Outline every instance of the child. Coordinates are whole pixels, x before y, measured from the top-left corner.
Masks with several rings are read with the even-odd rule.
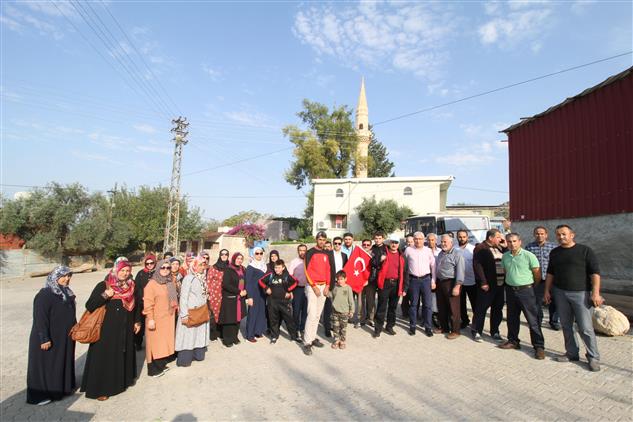
[[[268,302],[268,316],[270,324],[271,338],[270,343],[275,344],[279,338],[281,319],[285,322],[289,334],[292,340],[300,342],[294,320],[292,316],[292,304],[291,300],[292,296],[291,291],[294,290],[298,283],[286,270],[285,264],[283,260],[279,259],[274,262],[274,271],[266,274],[259,281],[259,285],[269,297]]]
[[[346,274],[343,270],[336,272],[336,285],[329,294],[332,304],[333,309],[331,318],[334,337],[334,341],[331,347],[334,349],[345,349],[346,345],[346,330],[348,319],[352,317],[354,308],[353,293],[351,287],[347,285]]]

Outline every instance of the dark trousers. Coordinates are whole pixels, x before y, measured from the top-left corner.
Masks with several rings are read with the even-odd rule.
[[[200,361],[204,360],[207,349],[205,346],[200,348],[196,348],[192,350],[183,350],[177,352],[177,366],[182,367],[189,367],[193,360]]]
[[[420,298],[422,303],[423,324],[426,329],[432,329],[432,302],[431,279],[430,275],[419,278],[410,275],[407,296],[409,296],[410,302],[409,315],[410,329],[415,330],[417,321]]]
[[[367,286],[363,287],[364,314],[362,317],[362,322],[373,322],[374,320],[376,308],[376,292],[377,288],[375,282],[370,281]]]
[[[535,298],[537,306],[538,312],[538,321],[540,327],[544,316],[543,309],[543,301],[544,295],[545,281],[543,280],[534,288],[535,294]],[[560,319],[558,313],[556,309],[556,304],[554,300],[551,300],[548,306],[549,316],[549,324],[551,325],[560,323]]]
[[[489,308],[491,309],[490,326],[490,334],[493,335],[499,332],[499,327],[503,318],[504,294],[504,287],[496,285],[496,280],[490,285],[489,291],[484,291],[478,285],[476,304],[473,320],[472,328],[481,335],[483,331],[486,315]]]
[[[440,326],[443,331],[446,332],[450,331],[458,333],[460,329],[461,314],[460,305],[460,295],[453,296],[452,291],[455,285],[455,279],[447,279],[437,281],[436,294]]]
[[[383,326],[385,322],[385,313],[386,315],[386,328],[389,329],[395,327],[396,317],[396,312],[398,300],[398,280],[386,279],[383,288],[378,290],[378,304],[375,319],[375,330],[378,332],[382,331]]]
[[[328,296],[325,300],[322,317],[323,319],[323,325],[326,336],[332,335],[331,334],[331,330],[332,326],[331,322],[332,308],[332,304],[331,300]]]
[[[476,305],[476,300],[478,287],[475,285],[470,286],[466,286],[462,285],[460,297],[461,319],[462,324],[460,326],[465,327],[470,324],[470,320],[468,316],[466,298],[470,303],[471,309],[474,313]]]
[[[299,331],[303,332],[305,330],[305,326],[307,317],[307,298],[305,294],[305,287],[296,287],[293,292],[293,298],[292,302],[293,310],[293,316],[295,321],[295,325]]]
[[[268,305],[268,312],[270,324],[271,338],[278,338],[280,334],[280,326],[282,321],[286,324],[286,328],[291,338],[295,339],[297,336],[296,326],[292,314],[292,305],[289,299],[275,299],[269,296]]]
[[[538,325],[537,309],[534,290],[532,286],[519,289],[506,285],[507,321],[508,333],[507,338],[511,343],[519,344],[520,316],[522,311],[529,325],[531,342],[534,348],[544,348],[544,339],[539,323]]]
[[[239,343],[238,337],[239,329],[239,322],[234,324],[222,324],[222,341],[225,346]]]
[[[142,347],[145,329],[145,318],[141,318],[141,327],[138,333],[136,334],[135,335],[134,339],[135,345],[137,350],[140,350]]]
[[[219,324],[216,323],[215,317],[212,310],[211,310],[210,315],[210,319],[209,323],[210,329],[210,341],[214,341],[221,337],[220,328]]]
[[[157,375],[163,372],[167,364],[167,363],[171,361],[170,357],[163,357],[165,358],[153,359],[152,362],[148,362],[147,367],[148,371],[148,375],[151,376]]]

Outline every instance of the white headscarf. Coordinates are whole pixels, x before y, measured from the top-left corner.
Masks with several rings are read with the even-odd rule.
[[[253,248],[253,257],[251,257],[251,262],[250,260],[249,266],[251,266],[265,273],[267,272],[267,265],[264,259],[263,255],[264,249],[258,246]],[[261,251],[262,253],[261,257],[262,259],[261,260],[257,260],[254,255],[256,251]]]

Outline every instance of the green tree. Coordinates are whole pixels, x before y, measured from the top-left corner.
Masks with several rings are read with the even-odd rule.
[[[258,212],[253,210],[249,210],[247,211],[242,211],[222,221],[222,226],[234,227],[240,224],[249,223],[255,223],[259,220],[268,218],[269,216]]]
[[[409,207],[405,206],[400,206],[395,200],[385,200],[377,201],[373,195],[371,198],[363,198],[361,203],[356,209],[359,218],[363,224],[364,235],[371,236],[377,231],[383,231],[386,235],[400,228],[402,222],[413,213]]]
[[[343,105],[330,111],[326,105],[303,99],[303,110],[296,114],[306,126],[308,130],[303,130],[294,125],[289,125],[283,128],[283,133],[295,146],[293,153],[294,157],[290,168],[285,175],[286,181],[299,189],[308,184],[315,178],[343,178],[347,177],[354,163],[357,146],[357,139],[351,118],[352,110]]]
[[[377,139],[371,130],[370,142],[368,146],[368,177],[394,177],[395,173],[393,170],[395,166],[393,162],[389,160],[387,148]],[[370,124],[370,130],[372,129]]]

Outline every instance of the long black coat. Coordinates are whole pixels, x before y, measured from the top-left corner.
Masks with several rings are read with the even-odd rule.
[[[246,312],[245,299],[239,296],[240,292],[239,284],[240,278],[236,271],[229,266],[224,272],[222,283],[222,300],[220,309],[219,324],[236,324],[241,321],[237,317],[237,315],[238,303],[241,311],[241,318],[246,317]],[[245,289],[245,282],[243,288]]]
[[[90,345],[87,355],[81,388],[81,392],[85,391],[87,398],[97,398],[101,396],[112,396],[125,391],[128,386],[134,384],[137,374],[134,340],[134,323],[141,321],[141,310],[139,305],[143,291],[135,287],[135,308],[130,312],[124,308],[121,299],[104,299],[101,295],[106,289],[106,282],[100,282],[96,286],[86,304],[86,309],[92,312],[97,308],[105,304],[106,310],[99,341]]]
[[[33,323],[29,341],[27,380],[27,403],[36,404],[47,399],[54,400],[60,400],[63,396],[72,394],[76,387],[75,370],[75,343],[68,335],[69,331],[76,322],[76,307],[74,297],[69,298],[65,301],[59,296],[55,295],[50,289],[43,288],[35,295],[33,307]],[[40,345],[51,340],[52,347],[46,351],[41,350]]]

